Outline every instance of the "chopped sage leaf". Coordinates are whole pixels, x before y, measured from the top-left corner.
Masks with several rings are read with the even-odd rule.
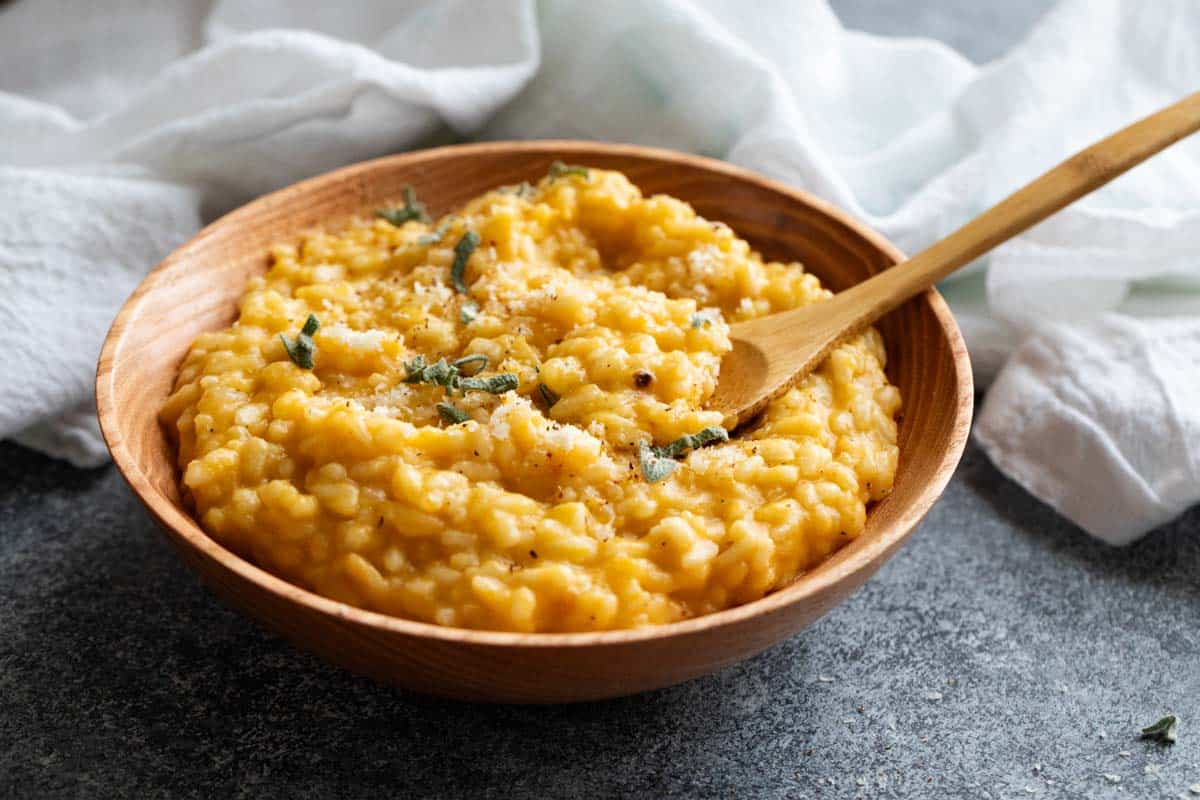
[[[569,165],[557,160],[550,165],[548,175],[551,180],[574,175],[582,177],[587,181],[590,177],[590,173],[586,167],[575,165]]]
[[[712,324],[711,319],[702,313],[697,312],[691,315],[691,328],[696,329],[709,326]]]
[[[1151,725],[1142,729],[1141,734],[1142,738],[1154,739],[1166,743],[1173,743],[1177,740],[1179,721],[1179,716],[1170,713]]]
[[[484,354],[471,354],[453,361],[452,365],[460,371],[470,367],[476,367],[475,372],[485,370],[489,362],[488,356]]]
[[[284,335],[280,333],[280,338],[291,361],[301,368],[311,370],[314,366],[314,349],[310,338],[297,336],[295,340],[290,340]]]
[[[457,371],[443,358],[432,364],[427,364],[423,355],[418,355],[410,362],[404,362],[403,366],[406,372],[405,383],[428,383],[443,386],[449,388],[452,373],[456,375]]]
[[[469,421],[472,417],[464,411],[449,403],[439,402],[436,406],[437,410],[444,420],[450,424],[458,424]]]
[[[466,325],[473,321],[478,316],[479,310],[478,306],[474,301],[468,300],[460,307],[459,318],[461,324]]]
[[[548,407],[552,407],[559,401],[560,396],[543,383],[538,384],[538,390],[539,394]]]
[[[694,434],[682,436],[678,439],[660,448],[655,448],[659,455],[672,458],[685,454],[689,450],[701,448],[719,442],[727,441],[729,437],[725,429],[717,426],[705,428]]]
[[[414,376],[422,375],[427,363],[423,355],[418,354],[411,361],[403,362],[403,366],[406,372],[406,376],[403,382],[410,383],[421,382],[422,378]]]
[[[645,442],[639,443],[639,460],[643,475],[648,482],[656,482],[663,479],[672,473],[677,465],[673,459],[686,453],[687,451],[704,447],[719,442],[727,441],[729,437],[725,429],[717,426],[712,426],[690,435],[685,435],[665,446],[653,446]]]
[[[497,394],[515,390],[519,385],[519,378],[513,373],[502,373],[485,377],[478,376],[464,377],[461,372],[468,367],[476,367],[476,373],[486,368],[488,361],[487,355],[474,354],[459,359],[453,362],[447,362],[444,358],[432,363],[427,363],[422,355],[417,355],[412,361],[403,363],[406,374],[404,383],[425,383],[444,387],[447,396],[452,396],[454,392],[481,391]]]
[[[459,388],[464,392],[470,390],[482,391],[494,394],[501,394],[517,389],[519,385],[519,378],[513,373],[500,373],[492,376],[462,378],[459,382]]]
[[[417,201],[415,191],[411,185],[406,185],[403,190],[405,203],[403,207],[376,210],[375,215],[398,227],[411,220],[416,220],[425,222],[429,221],[424,204]]]
[[[480,243],[480,236],[473,231],[467,231],[455,246],[454,251],[454,258],[451,269],[451,281],[456,291],[461,294],[465,294],[468,290],[464,281],[464,277],[468,259]]]
[[[674,472],[678,465],[673,459],[657,454],[656,449],[643,441],[639,443],[638,453],[640,466],[643,476],[647,482],[654,483],[664,479]]]
[[[487,361],[487,356],[482,354],[476,354],[459,359],[452,363],[448,362],[443,358],[431,364],[426,363],[424,356],[418,354],[412,361],[403,363],[406,372],[405,383],[428,383],[442,386],[446,388],[455,388],[460,375],[460,371],[463,367],[479,363],[485,368]]]
[[[319,322],[315,316],[310,313],[299,333],[293,341],[281,333],[280,336],[289,357],[296,365],[304,369],[313,369],[314,364],[313,357],[315,350],[315,345],[311,337],[319,328]]]

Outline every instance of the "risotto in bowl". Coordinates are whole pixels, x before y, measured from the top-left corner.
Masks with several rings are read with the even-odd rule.
[[[607,696],[677,681],[753,652],[815,617],[864,580],[907,534],[943,486],[961,451],[969,418],[970,385],[958,331],[935,292],[915,300],[832,352],[822,365],[747,426],[730,432],[705,404],[715,390],[732,323],[816,302],[898,258],[885,242],[817,202],[716,162],[638,148],[572,142],[452,147],[364,164],[284,190],[218,221],[156,270],[119,316],[102,357],[97,387],[102,421],[117,463],[190,560],[231,597],[288,635],[357,670],[438,693],[493,699],[569,699]],[[132,368],[134,349],[163,370],[145,383],[163,387],[151,411],[160,428],[135,445],[116,435],[115,371]],[[144,316],[149,295],[191,307],[190,334],[131,337],[123,323]],[[496,677],[487,665],[500,651],[540,660],[532,675]],[[913,396],[914,381],[948,396],[953,408],[936,420],[929,397]],[[908,457],[937,469],[904,486]],[[211,264],[206,278],[185,274],[184,264]],[[924,428],[928,453],[915,446],[909,427]],[[633,664],[629,648],[640,649],[656,663]],[[570,680],[548,691],[562,665]]]
[[[836,349],[819,369],[770,405],[761,421],[730,439],[719,412],[704,409],[730,346],[729,323],[819,301],[829,293],[798,263],[766,262],[726,224],[701,218],[687,203],[666,195],[646,196],[622,173],[556,163],[541,181],[495,188],[434,221],[410,188],[404,202],[350,225],[273,247],[268,272],[250,283],[232,327],[201,335],[189,351],[161,416],[178,442],[183,489],[206,532],[287,580],[355,606],[442,625],[529,632],[602,630],[674,622],[761,598],[862,534],[868,505],[890,492],[896,471],[899,392],[885,377],[886,347],[874,328]]]

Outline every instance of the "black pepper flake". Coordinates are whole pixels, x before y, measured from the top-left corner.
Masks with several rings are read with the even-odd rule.
[[[538,557],[536,550],[530,549],[529,554],[532,558],[537,559]]]
[[[637,388],[646,388],[653,382],[654,377],[651,373],[644,370],[639,370],[634,373],[634,383]]]

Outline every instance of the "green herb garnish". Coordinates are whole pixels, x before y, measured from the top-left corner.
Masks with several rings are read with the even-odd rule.
[[[512,373],[500,373],[495,375],[484,377],[473,377],[461,378],[458,383],[458,388],[464,393],[469,390],[482,391],[494,394],[501,394],[517,389],[519,385],[518,376]]]
[[[312,338],[319,328],[319,322],[315,316],[310,313],[300,332],[292,341],[286,335],[280,334],[280,337],[291,360],[301,368],[311,370],[314,365],[313,357],[315,350],[315,345]]]
[[[556,160],[549,167],[548,175],[551,180],[574,175],[582,177],[586,180],[590,180],[590,175],[589,171],[586,167],[575,165],[568,165],[561,161]]]
[[[460,309],[459,318],[461,324],[466,325],[473,321],[478,316],[479,310],[478,304],[471,300],[465,301]]]
[[[469,367],[478,367],[474,370],[477,373],[485,369],[489,363],[489,359],[487,355],[477,353],[468,355],[458,359],[452,364],[461,371]]]
[[[696,329],[708,326],[712,324],[712,320],[704,314],[698,312],[693,314],[692,314],[690,322],[691,328]]]
[[[448,387],[451,371],[457,376],[457,367],[450,364],[443,358],[432,364],[427,364],[423,355],[418,355],[410,362],[404,362],[403,366],[406,372],[405,383],[429,383]]]
[[[673,459],[660,455],[657,451],[658,449],[644,442],[640,442],[638,452],[640,465],[642,473],[646,481],[653,483],[663,480],[671,474],[679,465]]]
[[[410,383],[428,383],[442,386],[448,389],[457,388],[457,382],[461,377],[461,371],[466,367],[477,363],[481,364],[480,369],[485,368],[488,360],[486,355],[480,354],[474,354],[459,359],[451,363],[442,358],[431,364],[427,364],[423,355],[416,355],[412,361],[403,363],[406,374],[403,382]]]
[[[411,185],[406,185],[403,189],[405,203],[403,207],[376,210],[375,215],[386,220],[391,224],[398,227],[409,221],[414,220],[425,222],[429,221],[424,204],[417,201],[415,191]]]
[[[685,435],[665,446],[654,446],[644,441],[639,444],[639,460],[643,475],[648,482],[658,482],[671,474],[677,466],[676,458],[691,450],[700,448],[729,439],[727,431],[720,427],[712,426],[690,435]]]
[[[444,402],[439,402],[436,406],[437,410],[444,420],[450,424],[458,424],[469,421],[471,419],[470,415],[458,408],[452,404]]]
[[[464,276],[468,259],[480,243],[480,236],[473,231],[467,231],[455,246],[454,251],[454,258],[451,269],[451,280],[456,292],[463,294],[467,293],[468,289],[464,282]]]
[[[560,400],[560,396],[543,383],[538,384],[538,390],[539,394],[548,407],[552,407]]]
[[[304,325],[301,330],[302,335],[311,336],[316,333],[320,326],[318,319],[314,315],[310,313]]]
[[[519,378],[513,373],[504,373],[483,377],[476,375],[467,377],[462,374],[462,370],[478,364],[477,372],[486,368],[488,361],[487,355],[474,354],[459,359],[453,362],[448,362],[443,358],[430,364],[426,362],[423,356],[417,355],[412,361],[403,363],[406,374],[404,383],[425,383],[444,387],[447,396],[452,396],[456,391],[463,395],[468,391],[482,391],[494,394],[502,394],[516,389],[519,385]]]
[[[1142,729],[1141,738],[1153,739],[1170,744],[1177,740],[1179,721],[1179,716],[1170,713],[1151,725]]]
[[[673,458],[684,454],[689,450],[702,448],[718,442],[728,441],[729,437],[726,429],[716,426],[710,426],[694,434],[681,436],[680,438],[660,448],[655,448],[659,455]]]

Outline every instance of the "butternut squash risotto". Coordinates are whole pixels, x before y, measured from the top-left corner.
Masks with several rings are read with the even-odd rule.
[[[702,219],[685,203],[667,196],[646,197],[621,173],[556,164],[539,184],[497,188],[434,223],[410,190],[398,205],[337,233],[319,233],[273,248],[270,271],[250,282],[233,326],[196,339],[160,416],[177,442],[184,494],[213,538],[286,579],[355,606],[442,625],[512,631],[590,631],[667,623],[753,601],[813,567],[863,531],[867,505],[890,492],[897,465],[898,390],[885,378],[885,346],[874,328],[835,350],[818,370],[771,405],[755,427],[729,441],[718,414],[703,407],[715,388],[730,323],[818,301],[829,294],[797,264],[767,263],[726,225]]]

